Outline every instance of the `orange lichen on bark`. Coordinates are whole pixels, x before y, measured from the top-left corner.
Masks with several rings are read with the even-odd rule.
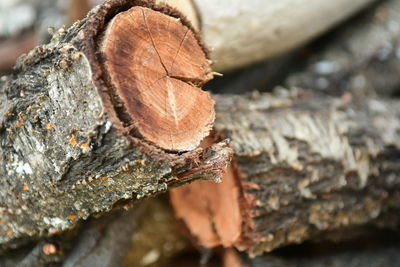
[[[71,134],[70,141],[70,145],[72,146],[76,146],[77,144],[77,142],[74,134]]]
[[[48,130],[52,130],[53,129],[55,125],[53,123],[50,123],[46,124],[46,129]]]
[[[68,218],[70,220],[75,220],[76,219],[76,215],[69,215]]]
[[[185,151],[194,149],[209,132],[214,120],[214,103],[209,94],[198,88],[213,77],[207,57],[194,33],[178,19],[144,7],[133,7],[115,16],[109,24],[104,36],[101,49],[110,84],[130,118],[130,126],[134,134],[164,149],[174,151]]]

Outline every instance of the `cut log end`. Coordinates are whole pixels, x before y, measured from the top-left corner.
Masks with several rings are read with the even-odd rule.
[[[196,148],[204,137],[208,135],[214,120],[214,103],[209,94],[203,91],[199,87],[212,78],[212,72],[206,55],[193,32],[178,19],[148,8],[136,6],[120,13],[112,19],[107,28],[102,43],[101,51],[104,58],[105,67],[109,76],[109,85],[114,91],[114,105],[122,106],[127,118],[124,122],[126,128],[132,129],[130,133],[141,137],[162,149],[173,151],[187,151]]]

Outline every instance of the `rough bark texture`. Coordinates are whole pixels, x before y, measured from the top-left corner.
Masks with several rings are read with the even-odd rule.
[[[111,94],[104,78],[104,71],[98,56],[98,39],[102,34],[109,20],[115,15],[134,6],[145,6],[178,18],[178,13],[164,6],[156,6],[150,1],[127,1],[117,0],[108,2],[90,12],[85,19],[74,24],[69,30],[61,29],[56,31],[50,44],[38,47],[19,60],[13,75],[1,78],[0,87],[0,248],[8,248],[30,239],[52,234],[71,227],[81,219],[85,219],[91,214],[109,210],[121,199],[137,199],[164,191],[171,187],[199,178],[218,179],[230,155],[230,151],[223,142],[207,149],[199,149],[179,154],[166,152],[133,135],[126,129],[121,116],[121,105],[116,95]]]
[[[214,241],[219,239],[219,244],[227,246],[231,244],[254,255],[288,244],[301,242],[329,230],[367,223],[391,208],[399,208],[399,167],[397,163],[400,157],[400,106],[398,101],[377,99],[358,100],[313,97],[312,94],[291,92],[290,96],[273,96],[266,94],[257,94],[246,96],[215,96],[217,107],[217,117],[215,127],[217,134],[230,139],[234,153],[234,163],[236,175],[223,177],[227,179],[235,179],[236,185],[225,191],[221,190],[218,196],[206,197],[204,183],[197,183],[172,190],[172,200],[177,213],[189,227],[208,227],[214,232]],[[218,227],[218,221],[225,219],[212,212],[214,206],[224,202],[224,198],[230,199],[237,191],[240,195],[235,204],[240,208],[241,217],[239,233],[232,232],[230,240],[224,228]],[[201,201],[207,203],[205,210],[189,202],[181,202],[189,195],[191,199],[202,195]],[[201,245],[217,245],[202,238],[201,234],[195,236]],[[193,218],[204,217],[206,222],[199,226],[190,222]],[[196,233],[196,228],[190,231]]]
[[[367,12],[357,17],[310,48],[311,57],[305,63],[301,70],[290,75],[285,82],[286,86],[295,86],[303,88],[318,90],[339,95],[347,90],[357,95],[392,95],[398,93],[400,85],[400,80],[399,76],[400,68],[400,2],[395,0],[381,1]]]

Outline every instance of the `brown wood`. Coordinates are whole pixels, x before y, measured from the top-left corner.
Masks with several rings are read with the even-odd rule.
[[[117,15],[110,23],[104,38],[102,49],[112,86],[121,99],[125,108],[131,119],[128,123],[145,139],[162,148],[177,151],[191,150],[197,147],[200,142],[209,132],[214,120],[213,101],[209,94],[197,88],[212,78],[211,70],[206,55],[191,29],[181,23],[179,19],[171,17],[144,7],[135,7]]]
[[[377,99],[353,100],[347,95],[342,98],[314,97],[308,93],[292,93],[286,96],[272,96],[267,94],[214,96],[216,103],[216,135],[231,139],[231,145],[234,150],[234,158],[231,172],[227,172],[220,184],[213,184],[205,182],[191,184],[171,191],[171,200],[178,218],[182,219],[199,245],[210,247],[221,245],[227,247],[233,246],[254,256],[279,247],[311,239],[333,230],[338,230],[371,222],[381,215],[390,214],[396,217],[400,204],[398,197],[400,181],[398,161],[400,157],[400,106],[398,101],[381,100]],[[396,219],[379,221],[380,226],[396,226]]]

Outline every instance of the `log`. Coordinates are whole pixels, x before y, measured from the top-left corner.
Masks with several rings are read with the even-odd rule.
[[[297,0],[283,0],[275,2],[256,0],[240,1],[225,0],[221,1],[203,0],[163,0],[168,3],[178,2],[177,7],[185,5],[186,9],[190,5],[184,2],[193,2],[193,8],[196,15],[188,15],[198,19],[202,35],[207,43],[213,50],[212,58],[216,62],[212,67],[218,71],[226,71],[245,66],[286,52],[300,46],[336,25],[372,2],[374,0],[341,1]]]
[[[76,23],[68,30],[62,28],[55,32],[51,42],[35,49],[19,59],[12,75],[2,77],[0,81],[0,181],[0,248],[6,249],[42,236],[47,236],[72,227],[79,221],[93,214],[107,211],[125,200],[139,199],[200,178],[218,180],[230,157],[230,150],[225,141],[205,149],[196,148],[202,138],[207,135],[214,119],[213,101],[210,96],[198,88],[211,77],[207,51],[189,23],[171,8],[148,1],[111,0],[92,10],[85,19]]]
[[[394,210],[390,214],[395,215],[399,207],[399,197],[400,174],[398,162],[400,155],[400,104],[397,100],[369,99],[352,100],[347,94],[342,98],[318,97],[307,91],[290,91],[289,95],[283,92],[279,95],[272,95],[255,93],[247,96],[231,95],[215,96],[217,113],[214,137],[219,138],[230,138],[234,153],[233,166],[224,177],[222,183],[217,185],[201,181],[171,191],[171,200],[177,216],[185,223],[197,244],[207,247],[223,246],[228,247],[233,246],[254,256],[289,244],[302,242],[326,232],[370,222],[382,214]]]
[[[323,44],[319,42],[308,48],[310,56],[304,60],[303,66],[296,72],[289,75],[283,83],[288,87],[297,87],[317,90],[331,94],[339,95],[345,92],[351,92],[356,95],[362,96],[387,95],[395,95],[399,94],[400,79],[398,74],[400,70],[400,2],[395,0],[381,1],[365,13],[345,25],[322,40]]]

